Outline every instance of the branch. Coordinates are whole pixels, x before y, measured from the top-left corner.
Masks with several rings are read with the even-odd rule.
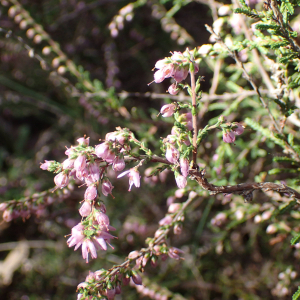
[[[246,201],[251,201],[253,197],[253,191],[257,190],[261,190],[265,192],[270,191],[270,190],[275,191],[279,193],[286,193],[291,197],[296,199],[300,205],[300,193],[293,189],[283,184],[277,184],[269,182],[257,183],[244,183],[231,186],[217,186],[209,183],[205,177],[205,168],[199,172],[195,170],[190,170],[189,173],[192,177],[190,178],[197,181],[200,186],[204,189],[210,192],[211,195],[215,195],[220,193],[229,194],[238,194],[244,196]]]

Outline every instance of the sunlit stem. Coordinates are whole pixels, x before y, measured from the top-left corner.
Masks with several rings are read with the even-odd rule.
[[[193,168],[196,168],[197,162],[196,163],[197,157],[197,132],[198,134],[197,125],[197,112],[196,93],[196,86],[195,75],[193,71],[190,71],[191,82],[192,102],[193,109],[192,110],[192,115],[193,135]]]

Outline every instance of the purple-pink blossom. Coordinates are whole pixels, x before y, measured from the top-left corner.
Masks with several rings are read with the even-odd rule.
[[[138,189],[140,186],[140,178],[141,178],[139,173],[137,169],[136,168],[132,168],[132,169],[126,171],[120,174],[117,178],[120,178],[128,174],[129,180],[129,190],[127,191],[131,191],[132,185],[135,185]]]
[[[182,175],[178,175],[175,179],[176,181],[176,185],[177,183],[178,188],[182,189],[183,187],[184,189],[187,184],[187,180],[186,177],[185,177]]]
[[[79,208],[79,212],[82,217],[86,217],[91,213],[92,209],[91,203],[88,201],[84,201],[80,209]]]
[[[97,196],[97,187],[94,185],[90,185],[86,190],[84,195],[84,199],[87,200],[94,200]]]
[[[40,165],[40,168],[43,170],[48,170],[48,169],[51,164],[51,163],[55,162],[53,160],[49,161],[47,160],[46,159],[44,163]]]
[[[180,153],[179,153],[178,149],[175,148],[172,144],[168,144],[167,146],[166,155],[165,153],[166,158],[170,163],[175,164],[178,162],[179,157]]]
[[[85,155],[80,155],[75,159],[74,164],[74,169],[77,171],[81,171],[85,169],[86,167],[86,159]]]
[[[224,131],[223,134],[223,141],[227,143],[233,143],[235,140],[235,135],[233,131]]]
[[[180,164],[181,174],[185,177],[187,177],[189,172],[189,162],[187,158],[181,158],[180,160]]]
[[[107,195],[112,193],[112,188],[113,190],[114,186],[113,187],[111,183],[108,179],[104,179],[106,180],[103,180],[102,185],[102,192],[104,196],[109,196]]]
[[[169,117],[173,115],[175,111],[176,107],[174,104],[169,104],[162,106],[160,112],[162,115],[162,117]]]
[[[56,185],[58,188],[62,188],[68,185],[69,181],[69,179],[68,175],[62,172],[61,172],[54,177],[54,181]]]

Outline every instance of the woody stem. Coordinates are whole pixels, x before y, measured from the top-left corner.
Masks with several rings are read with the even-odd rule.
[[[193,134],[193,167],[196,167],[197,153],[197,132],[198,134],[197,125],[197,113],[196,94],[196,90],[195,92],[196,86],[195,75],[193,71],[190,71],[191,83],[192,101],[192,116]]]

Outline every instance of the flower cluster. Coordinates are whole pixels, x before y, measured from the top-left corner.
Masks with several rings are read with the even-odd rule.
[[[176,81],[169,87],[168,92],[172,95],[176,95],[179,91],[178,84],[187,78],[189,72],[193,67],[193,72],[196,73],[199,71],[198,65],[195,61],[194,53],[188,50],[182,53],[177,51],[173,51],[172,56],[160,60],[156,62],[155,67],[157,70],[154,74],[154,82],[161,83],[164,79],[168,78],[172,78]]]

